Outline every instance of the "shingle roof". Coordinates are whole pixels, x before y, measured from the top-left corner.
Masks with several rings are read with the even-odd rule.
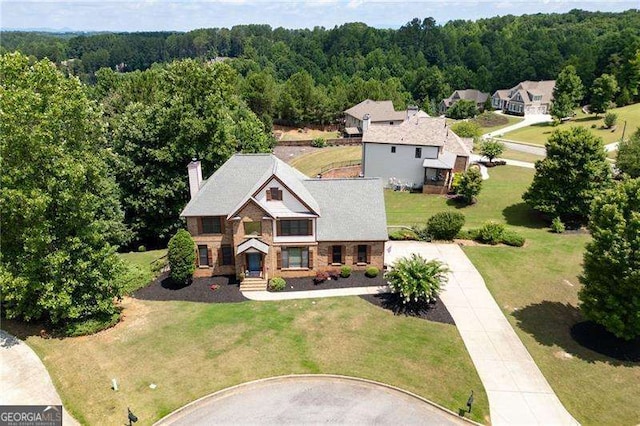
[[[479,104],[485,102],[489,96],[489,94],[475,89],[465,89],[463,90],[455,90],[449,98],[444,99],[445,104],[448,106],[455,100],[471,100]],[[459,99],[453,99],[457,92]]]
[[[500,99],[508,100],[509,98],[509,92],[511,92],[507,89],[499,89],[501,90],[496,90],[493,95],[494,97],[498,97]]]
[[[403,121],[406,117],[406,111],[395,111],[392,101],[388,100],[384,101],[375,101],[368,99],[344,111],[344,113],[352,116],[359,120],[362,120],[365,114],[370,114],[371,123],[381,121]]]
[[[388,239],[382,179],[376,178],[357,178],[355,179],[305,179],[304,184],[322,207],[322,214],[317,220],[317,241],[384,241]]]
[[[543,81],[523,81],[509,91],[513,93],[511,101],[516,94],[519,93],[525,104],[529,104],[533,103],[533,95],[541,95],[543,99],[535,102],[548,103],[553,100],[553,92],[556,81],[554,80],[547,80]]]
[[[382,182],[378,179],[312,179],[270,154],[236,154],[224,163],[204,184],[199,191],[183,210],[181,217],[198,216],[227,216],[250,200],[256,191],[273,176],[277,177],[319,215],[317,222],[317,240],[322,241],[375,241],[387,239],[386,218]]]
[[[457,156],[456,154],[445,151],[439,155],[437,159],[425,159],[423,162],[423,167],[427,168],[444,169],[451,169],[454,167]]]

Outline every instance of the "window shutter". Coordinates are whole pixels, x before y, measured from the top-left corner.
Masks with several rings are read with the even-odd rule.
[[[310,248],[308,251],[308,267],[309,269],[313,269],[314,265],[313,266],[314,257],[314,253]]]
[[[282,269],[282,255],[281,250],[278,250],[277,253],[277,269]]]
[[[203,230],[202,221],[202,217],[197,217],[197,232],[198,234],[202,234],[202,228]]]
[[[209,266],[213,266],[212,251],[212,249],[210,248],[207,249],[208,255],[208,264]]]
[[[366,263],[369,264],[371,263],[371,247],[372,246],[368,245],[366,247]]]
[[[222,266],[223,264],[223,250],[221,246],[219,249],[218,247],[218,262],[217,262],[219,266]]]
[[[328,265],[331,265],[333,261],[333,246],[328,246],[328,255],[327,257]]]
[[[355,265],[358,263],[358,245],[354,245],[353,250],[353,255],[352,264]]]
[[[345,258],[346,250],[346,246],[341,246],[340,252],[341,254],[341,264],[345,264]]]
[[[197,246],[196,245],[196,249],[195,252],[196,250],[195,262],[194,260],[196,267],[198,267],[200,266],[199,261],[199,251]]]
[[[313,226],[312,221],[313,220],[308,220],[307,225],[307,235],[312,235]]]
[[[276,223],[276,235],[280,236],[282,233],[281,225],[281,221],[279,220],[277,220]]]
[[[267,201],[271,201],[272,200],[272,196],[271,191],[272,190],[268,189],[266,191],[266,199]]]
[[[220,224],[220,233],[223,234],[225,233],[225,218],[223,216],[219,216]]]

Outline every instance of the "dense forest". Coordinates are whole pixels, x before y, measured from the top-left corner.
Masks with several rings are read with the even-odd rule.
[[[261,25],[244,25],[231,28],[200,29],[184,33],[173,32],[101,34],[56,34],[13,32],[2,33],[2,51],[17,51],[40,58],[48,57],[68,73],[79,76],[83,81],[93,84],[102,78],[111,81],[114,73],[150,69],[154,64],[187,58],[210,59],[232,57],[229,63],[240,75],[239,83],[243,98],[268,128],[274,120],[291,124],[332,122],[344,109],[364,99],[392,99],[398,109],[412,102],[434,113],[435,105],[455,89],[475,88],[491,92],[499,88],[508,88],[523,80],[554,79],[565,66],[573,64],[586,89],[590,88],[594,80],[604,73],[614,76],[619,88],[615,100],[619,106],[639,101],[640,67],[640,11],[634,10],[618,13],[589,12],[574,10],[568,13],[497,17],[472,21],[456,20],[439,26],[432,18],[414,19],[397,30],[372,28],[362,23],[350,23],[329,29],[321,28],[292,30]],[[586,90],[584,102],[588,102],[592,92]],[[96,73],[102,68],[110,68],[112,72]]]

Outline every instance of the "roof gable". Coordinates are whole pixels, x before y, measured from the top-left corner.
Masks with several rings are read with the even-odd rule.
[[[406,111],[395,111],[392,101],[388,100],[382,101],[375,101],[368,99],[344,111],[344,113],[353,117],[361,121],[366,114],[370,115],[371,122],[390,121],[403,121],[406,117]]]

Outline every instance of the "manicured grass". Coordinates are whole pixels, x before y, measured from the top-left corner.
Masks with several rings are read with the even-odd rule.
[[[536,124],[513,131],[504,135],[505,139],[525,142],[540,145],[544,145],[553,131],[557,129],[567,129],[573,126],[587,127],[595,134],[603,139],[606,144],[617,141],[621,138],[624,126],[624,121],[627,120],[627,135],[630,135],[640,123],[640,103],[620,108],[616,108],[609,111],[618,114],[618,123],[615,131],[603,128],[603,123],[604,115],[600,115],[596,118],[595,114],[586,115],[580,110],[576,110],[577,115],[571,120],[554,127],[549,123],[544,123]],[[597,128],[590,128],[595,124]]]
[[[124,279],[125,287],[125,294],[130,294],[136,290],[147,285],[152,280],[156,277],[156,272],[154,268],[162,259],[167,253],[166,249],[154,250],[142,252],[130,252],[117,254],[127,263],[126,278]]]
[[[143,425],[152,423],[180,406],[219,389],[259,378],[298,373],[330,373],[361,377],[388,383],[409,390],[458,412],[465,405],[469,390],[474,389],[476,395],[471,418],[487,423],[488,402],[482,386],[455,326],[395,315],[356,297],[277,302],[247,302],[235,304],[212,304],[181,302],[153,302],[126,298],[123,321],[113,328],[92,336],[62,339],[43,339],[37,335],[37,326],[26,341],[38,354],[49,370],[67,408],[81,422],[87,424],[122,424],[126,419],[127,407],[131,407]],[[112,377],[120,384],[117,392],[110,389]],[[148,388],[151,383],[158,385],[156,389]]]
[[[572,340],[569,327],[583,319],[577,308],[579,284],[577,277],[581,272],[582,255],[589,236],[584,233],[553,234],[521,200],[521,195],[531,182],[533,170],[505,166],[490,169],[491,178],[485,182],[477,205],[460,209],[467,217],[466,227],[472,227],[488,219],[501,221],[528,238],[524,248],[478,246],[463,248],[484,278],[490,291],[564,405],[581,424],[606,425],[637,424],[639,420],[640,393],[637,388],[640,381],[640,365],[636,363],[623,363],[583,348]],[[455,208],[449,205],[444,197],[402,193],[387,192],[385,196],[389,221],[395,224],[411,224],[424,221],[435,212]]]
[[[319,130],[309,129],[305,132],[299,132],[298,129],[294,129],[283,132],[282,138],[280,140],[284,141],[299,140],[305,140],[314,139],[320,137],[326,139],[334,139],[339,137],[339,132],[335,131],[323,131]]]
[[[318,148],[311,152],[299,156],[291,160],[289,164],[295,167],[303,173],[309,176],[316,176],[324,166],[327,166],[332,163],[347,161],[360,160],[362,157],[362,146],[340,146],[336,147]]]
[[[505,148],[503,155],[500,156],[500,158],[507,159],[529,162],[533,163],[544,158],[543,156],[538,155],[515,150],[507,148]]]
[[[478,124],[480,124],[482,128],[483,133],[489,133],[500,129],[506,127],[510,126],[519,122],[523,121],[522,117],[506,115],[500,115],[493,113],[494,116],[497,117],[496,121],[505,121],[500,119],[506,119],[506,122],[498,124],[492,125],[491,120],[477,120]]]

